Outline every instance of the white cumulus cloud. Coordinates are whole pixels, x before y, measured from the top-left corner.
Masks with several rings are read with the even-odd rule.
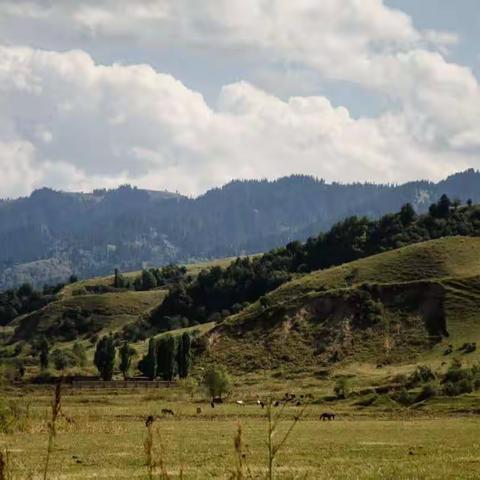
[[[0,141],[4,142],[3,161],[11,165],[0,181],[1,195],[19,193],[44,184],[60,187],[89,188],[128,181],[150,188],[168,188],[194,194],[234,178],[276,177],[294,172],[309,172],[328,179],[392,181],[428,176],[437,178],[469,163],[459,153],[440,151],[417,124],[419,132],[412,132],[413,118],[404,112],[387,114],[375,119],[353,119],[345,107],[333,107],[325,96],[293,97],[285,101],[263,91],[246,82],[240,82],[223,87],[216,109],[210,108],[199,93],[189,89],[173,77],[157,72],[148,65],[98,65],[85,52],[75,51],[63,53],[41,51],[25,47],[1,47],[0,52],[0,89],[1,93]]]
[[[139,0],[61,0],[3,0],[0,4],[0,92],[0,163],[5,173],[0,176],[0,196],[28,193],[34,187],[48,185],[60,188],[82,189],[128,182],[151,188],[166,188],[194,194],[234,178],[275,177],[297,172],[314,174],[332,180],[402,181],[419,177],[437,179],[468,166],[479,167],[480,84],[471,69],[448,61],[448,48],[460,41],[456,33],[417,29],[408,14],[386,6],[382,0]],[[157,51],[175,56],[180,51],[187,58],[203,59],[236,58],[245,75],[222,87],[216,102],[207,103],[201,93],[154,65]],[[337,107],[324,95],[301,96],[303,91],[315,89],[316,81],[343,82],[382,98],[387,107],[374,118],[354,118],[346,106]],[[275,83],[284,65],[286,90],[295,90],[295,83],[309,83],[305,89],[298,85],[298,94],[283,98],[253,85],[248,76],[250,63],[257,72],[260,62],[265,83]],[[123,52],[132,48],[143,62],[120,62]]]

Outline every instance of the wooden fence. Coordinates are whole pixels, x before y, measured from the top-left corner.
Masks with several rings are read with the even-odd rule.
[[[140,388],[144,389],[167,388],[174,386],[176,382],[172,381],[142,380],[114,380],[110,381],[92,380],[73,380],[71,383],[72,388],[77,389],[131,389]]]
[[[90,389],[94,390],[113,389],[150,389],[169,388],[176,385],[176,381],[144,380],[118,380],[106,381],[81,379],[83,380],[67,379],[62,383],[62,388],[67,389]],[[17,386],[28,386],[29,388],[44,389],[50,389],[54,387],[55,383],[49,382],[36,384],[30,383],[18,383]]]

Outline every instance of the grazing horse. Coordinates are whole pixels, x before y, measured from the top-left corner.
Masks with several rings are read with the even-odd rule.
[[[169,415],[174,416],[174,414],[173,410],[164,408],[163,410],[162,408],[162,412],[161,410],[162,415]]]
[[[323,421],[328,420],[330,421],[335,419],[335,414],[331,412],[324,412],[320,417],[321,420]]]

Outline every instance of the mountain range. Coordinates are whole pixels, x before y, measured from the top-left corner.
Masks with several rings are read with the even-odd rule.
[[[464,201],[480,202],[480,172],[472,169],[452,175],[437,183],[424,180],[411,182],[400,185],[360,183],[349,184],[329,183],[309,176],[295,175],[273,181],[263,180],[234,181],[194,198],[168,192],[144,190],[126,185],[114,190],[96,190],[91,193],[76,193],[56,191],[45,188],[35,191],[27,198],[0,200],[0,290],[26,282],[38,286],[64,281],[73,274],[83,278],[111,273],[115,267],[125,271],[171,263],[183,263],[260,252],[285,244],[292,240],[302,240],[329,228],[340,219],[355,215],[375,218],[398,209],[409,201],[418,212],[423,212],[443,194]]]

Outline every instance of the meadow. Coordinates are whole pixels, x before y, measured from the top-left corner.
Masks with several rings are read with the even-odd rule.
[[[192,398],[176,387],[154,390],[63,390],[61,403],[47,479],[179,478],[192,479],[266,478],[268,461],[267,439],[269,435],[267,411],[256,404],[252,388],[249,398],[246,389],[236,395],[246,399],[246,405],[237,405],[233,400],[213,408],[200,396]],[[359,408],[347,402],[298,406],[290,405],[281,410],[272,408],[272,416],[282,414],[273,441],[280,442],[296,417],[302,415],[276,457],[274,479],[476,479],[480,477],[480,419],[473,408],[442,410],[440,401],[430,409]],[[42,479],[47,447],[52,391],[42,387],[38,390],[8,390],[3,393],[3,399],[29,411],[17,430],[9,434],[0,434],[0,446],[8,463],[4,479]],[[148,433],[144,422],[149,415],[158,416],[152,427],[153,439],[153,458],[161,467],[149,478],[144,443]],[[334,421],[319,421],[321,412],[333,410],[338,415]],[[234,473],[240,457],[245,465],[245,478]],[[479,396],[463,397],[462,402],[480,405]],[[176,416],[161,416],[162,408],[171,408]],[[238,438],[239,424],[242,430],[240,445]],[[233,444],[237,435],[237,449]]]

